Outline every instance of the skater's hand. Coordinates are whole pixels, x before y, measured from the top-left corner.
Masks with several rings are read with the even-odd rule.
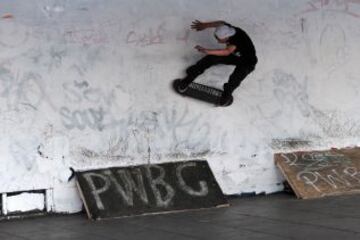
[[[196,48],[195,49],[202,53],[206,53],[207,49],[204,48],[198,45],[194,47]]]
[[[201,31],[207,28],[207,24],[198,20],[196,20],[192,22],[191,29],[198,31]]]

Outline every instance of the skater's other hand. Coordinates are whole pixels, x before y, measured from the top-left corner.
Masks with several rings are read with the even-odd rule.
[[[202,22],[198,20],[196,20],[192,22],[191,29],[198,31],[201,31],[207,28],[207,24]]]

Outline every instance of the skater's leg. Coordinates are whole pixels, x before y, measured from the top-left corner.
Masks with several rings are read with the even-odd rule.
[[[207,69],[214,65],[221,64],[226,62],[226,57],[222,57],[216,56],[207,55],[196,63],[195,65],[191,66],[186,70],[187,76],[181,81],[180,88],[184,89],[185,88],[192,82]]]
[[[241,82],[246,78],[246,76],[254,70],[254,66],[242,65],[237,65],[235,69],[231,75],[230,74],[229,80],[228,82],[224,84],[224,91],[221,100],[220,105],[225,105],[230,101],[233,91],[240,86]]]

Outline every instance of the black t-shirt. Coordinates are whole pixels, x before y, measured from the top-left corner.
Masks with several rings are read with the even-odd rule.
[[[235,29],[236,30],[236,34],[234,36],[230,37],[227,43],[228,45],[232,45],[236,46],[236,50],[233,54],[237,56],[241,56],[247,58],[247,59],[257,61],[256,52],[255,47],[252,41],[248,35],[245,31],[237,27],[235,27],[230,24],[226,23],[225,25],[226,25]]]

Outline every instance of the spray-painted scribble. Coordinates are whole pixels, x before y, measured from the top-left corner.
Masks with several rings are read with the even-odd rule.
[[[6,14],[5,14],[0,18],[7,19],[13,19],[14,17],[15,16],[9,13]]]
[[[284,161],[286,167],[281,163],[282,168],[287,168],[286,172],[293,172],[295,175],[295,180],[290,173],[289,176],[294,182],[294,180],[302,182],[308,190],[305,189],[303,193],[302,190],[298,190],[300,194],[307,192],[315,191],[320,196],[343,190],[350,189],[357,189],[360,185],[360,172],[357,166],[357,161],[340,152],[334,151],[323,151],[319,152],[301,152],[280,154],[278,160]]]
[[[126,37],[126,43],[129,44],[134,44],[135,46],[139,46],[144,47],[159,44],[163,44],[164,42],[164,26],[165,25],[161,24],[154,29],[150,27],[146,32],[138,32],[137,30],[133,30],[128,33]]]
[[[181,43],[187,43],[190,37],[191,32],[188,28],[183,31],[175,32],[170,31],[166,23],[160,23],[160,24],[148,27],[139,27],[129,31],[126,36],[125,41],[126,44],[133,45],[137,47],[149,47],[149,46],[165,44],[174,42]]]
[[[306,9],[301,12],[301,14],[312,13],[320,12],[325,11],[330,12],[334,12],[348,15],[349,16],[357,18],[360,18],[360,13],[359,9],[360,1],[358,0],[311,0],[307,2],[307,4]]]
[[[326,135],[330,137],[337,137],[341,138],[348,137],[355,137],[359,136],[360,132],[360,124],[358,116],[355,118],[339,110],[320,111],[320,110],[313,108],[313,116],[314,120],[319,126]]]
[[[79,110],[71,111],[66,107],[62,107],[60,110],[60,114],[62,117],[62,121],[65,127],[70,130],[75,129],[83,130],[87,127],[91,128],[89,129],[95,130],[102,131],[104,127],[103,118],[104,120],[104,111],[101,107],[97,109],[91,108],[84,110]]]
[[[104,201],[106,193],[112,192],[115,198],[119,198],[121,205],[128,207],[135,207],[136,205],[143,204],[149,207],[168,208],[175,204],[176,197],[182,195],[182,197],[203,198],[210,194],[209,189],[215,186],[209,186],[208,179],[200,181],[196,183],[201,188],[197,189],[193,188],[194,183],[189,181],[194,179],[189,179],[188,175],[184,174],[185,171],[199,171],[199,163],[193,162],[187,163],[181,163],[174,166],[174,170],[170,171],[169,166],[153,165],[140,166],[129,168],[109,169],[92,172],[83,173],[81,177],[85,179],[91,194],[95,201],[96,208],[100,210],[105,210],[108,206],[105,205]],[[175,172],[176,174],[169,179],[169,175]],[[142,201],[136,203],[135,198]]]
[[[339,137],[343,138],[347,136],[357,136],[360,131],[360,125],[357,117],[355,116],[350,117],[349,114],[341,110],[323,110],[310,103],[309,98],[309,93],[308,84],[310,80],[307,77],[303,80],[297,79],[294,75],[278,69],[271,74],[272,80],[273,98],[269,99],[269,101],[277,100],[275,105],[272,104],[271,110],[267,109],[267,102],[261,105],[257,105],[256,108],[261,118],[273,128],[276,128],[278,132],[283,131],[285,135],[289,133],[283,127],[283,126],[276,124],[280,117],[286,117],[287,119],[302,118],[306,121],[316,124],[324,136],[333,137]],[[318,134],[311,137],[319,138]]]
[[[200,114],[196,114],[190,113],[188,108],[170,107],[163,107],[153,111],[129,112],[127,117],[117,118],[108,113],[104,120],[103,129],[112,129],[111,137],[107,139],[108,143],[108,147],[100,151],[89,149],[85,146],[79,148],[79,154],[86,161],[96,161],[96,159],[107,159],[113,161],[126,161],[131,160],[137,156],[138,160],[142,162],[146,159],[147,163],[168,157],[175,158],[198,157],[203,157],[212,154],[222,154],[216,151],[223,150],[222,146],[227,145],[228,137],[227,133],[218,128],[217,131],[211,131],[210,123]],[[210,138],[211,134],[218,136],[215,141]],[[113,120],[110,125],[106,123],[111,117]]]
[[[323,63],[323,65],[327,68],[329,72],[337,70],[343,65],[347,63],[349,52],[347,45],[347,40],[345,31],[340,25],[336,24],[327,24],[321,33],[320,38],[319,48],[320,54],[320,58]]]
[[[344,166],[351,164],[351,160],[343,154],[338,154],[330,152],[308,152],[300,155],[296,153],[282,154],[281,155],[285,160],[288,165],[295,168],[299,168],[306,172],[311,171],[318,171],[329,168],[334,168]]]
[[[91,28],[93,29],[70,29],[66,31],[63,35],[65,39],[66,42],[70,43],[91,44],[103,44],[109,42],[109,38],[107,33],[102,29],[95,29]]]
[[[273,92],[275,97],[281,105],[283,109],[297,109],[305,116],[309,116],[311,113],[311,107],[309,104],[307,88],[307,79],[301,82],[297,80],[294,76],[288,73],[284,72],[280,70],[274,70],[273,80],[274,88]]]
[[[93,87],[86,81],[75,81],[71,82],[67,82],[62,85],[64,92],[64,96],[67,101],[72,104],[72,107],[64,106],[60,108],[59,112],[63,126],[69,130],[77,129],[79,130],[83,130],[87,128],[100,131],[104,130],[109,120],[112,116],[111,113],[112,109],[116,109],[117,105],[115,93],[116,89],[112,89],[108,91],[98,88]],[[91,107],[83,107],[83,105],[87,105]]]
[[[277,149],[294,149],[299,148],[310,147],[311,145],[311,141],[306,140],[302,139],[292,138],[285,138],[283,139],[273,139],[271,143],[272,148]]]
[[[47,93],[43,85],[43,79],[39,74],[31,72],[23,72],[19,69],[13,68],[12,64],[5,64],[0,66],[0,96],[6,104],[6,110],[11,110],[20,108],[23,105],[31,106],[35,111],[41,104],[45,103],[53,109],[57,109],[50,97]]]
[[[182,42],[187,43],[189,40],[191,33],[192,32],[188,29],[183,32],[185,33],[178,33],[176,37],[176,40]]]

